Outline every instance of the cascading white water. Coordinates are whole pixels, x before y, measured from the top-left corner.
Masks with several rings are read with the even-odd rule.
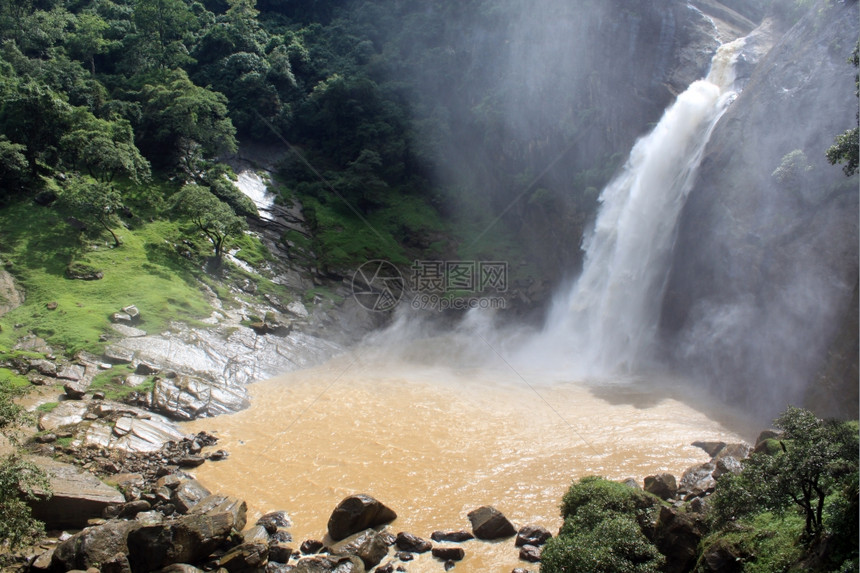
[[[544,332],[529,353],[537,352],[573,371],[586,376],[623,373],[644,365],[651,352],[656,333],[661,296],[665,286],[678,218],[713,128],[736,94],[731,90],[734,80],[733,65],[744,42],[740,39],[721,46],[714,57],[708,78],[694,82],[667,110],[654,130],[636,143],[623,170],[600,194],[601,205],[593,231],[583,242],[585,253],[583,271],[572,287],[555,301]]]

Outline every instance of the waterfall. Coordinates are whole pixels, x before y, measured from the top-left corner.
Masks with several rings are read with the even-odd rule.
[[[706,79],[696,81],[668,108],[654,130],[636,143],[621,173],[604,188],[599,199],[601,204],[593,230],[582,242],[585,253],[582,273],[572,286],[555,300],[543,333],[530,350],[582,375],[591,376],[628,372],[646,365],[653,352],[661,301],[668,273],[678,219],[713,128],[736,95],[732,88],[734,80],[733,65],[744,43],[742,39],[721,46],[712,60],[711,70]]]

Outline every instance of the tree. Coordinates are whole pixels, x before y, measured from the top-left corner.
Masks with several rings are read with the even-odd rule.
[[[109,27],[108,23],[97,14],[89,12],[81,12],[76,18],[73,32],[68,36],[67,45],[74,55],[79,56],[89,64],[91,74],[95,76],[95,55],[107,52],[115,43],[105,38],[104,33]]]
[[[134,9],[134,20],[138,33],[135,37],[140,40],[141,46],[146,53],[143,58],[151,61],[161,68],[167,68],[176,63],[177,58],[184,54],[187,61],[187,49],[182,41],[183,34],[196,29],[196,20],[187,3],[182,0],[137,0]]]
[[[228,116],[225,96],[194,84],[183,70],[175,70],[167,74],[162,82],[145,85],[139,94],[143,106],[141,122],[137,133],[139,145],[150,152],[150,156],[167,155],[177,162],[182,162],[197,145],[203,156],[212,157],[236,150],[235,128]]]
[[[68,124],[71,109],[63,95],[40,83],[30,80],[14,87],[0,107],[0,129],[14,142],[26,146],[25,155],[31,175],[35,178],[38,174],[38,162],[46,160],[52,163],[56,154],[59,136]]]
[[[127,120],[119,119],[112,121],[97,118],[83,108],[77,108],[74,113],[73,126],[60,140],[59,144],[75,169],[80,162],[88,171],[89,175],[105,183],[110,183],[117,174],[122,173],[137,183],[150,176],[150,166],[134,144],[134,135],[130,124]]]
[[[195,184],[185,185],[174,197],[173,204],[177,211],[192,222],[196,229],[203,233],[213,245],[215,254],[216,266],[220,266],[227,239],[243,232],[247,226],[245,220],[235,214],[231,207],[217,198],[205,187]]]
[[[856,114],[857,126],[837,136],[834,144],[826,152],[826,157],[831,164],[844,163],[843,168],[845,175],[849,177],[857,173],[860,160],[860,117],[860,112]],[[860,41],[858,41],[849,60],[855,68],[860,67]],[[855,74],[855,84],[856,88],[855,95],[860,99],[860,74]]]
[[[797,507],[805,517],[805,534],[810,540],[823,532],[826,498],[842,488],[847,477],[856,480],[858,461],[858,437],[855,428],[849,423],[833,420],[821,420],[807,410],[789,407],[773,424],[784,432],[774,453],[756,452],[745,462],[741,475],[728,478],[728,483],[719,480],[714,503],[715,512],[724,522],[757,511],[783,512],[790,507]]]
[[[121,241],[110,226],[116,223],[116,215],[123,205],[121,195],[108,183],[99,181],[87,176],[75,176],[68,181],[60,196],[60,201],[82,219],[85,223],[96,223],[108,231],[114,239],[115,247],[120,247]]]

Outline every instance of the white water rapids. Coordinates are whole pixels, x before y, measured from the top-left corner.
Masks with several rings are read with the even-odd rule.
[[[622,173],[601,193],[602,206],[592,234],[584,243],[586,259],[581,277],[557,299],[545,329],[531,337],[495,330],[475,314],[443,336],[430,337],[415,322],[399,323],[361,347],[322,366],[252,385],[252,408],[237,414],[188,423],[187,431],[214,431],[231,455],[226,461],[204,464],[194,472],[208,488],[248,500],[250,521],[268,510],[285,510],[293,516],[295,539],[323,538],[329,513],[346,495],[363,492],[375,496],[399,513],[390,531],[407,531],[428,539],[433,530],[469,529],[466,513],[483,504],[495,505],[518,525],[537,523],[556,531],[560,523],[558,503],[572,480],[594,473],[618,480],[669,471],[679,477],[687,467],[708,460],[707,454],[689,444],[695,440],[737,441],[750,436],[751,428],[724,407],[664,379],[639,376],[632,385],[627,374],[647,365],[678,218],[712,129],[733,97],[731,65],[742,41],[721,47],[707,79],[693,83],[666,112],[654,131],[637,143]],[[456,570],[506,573],[525,565],[510,541],[494,543],[467,542],[466,557]],[[414,572],[443,570],[441,564],[426,553],[403,566]]]

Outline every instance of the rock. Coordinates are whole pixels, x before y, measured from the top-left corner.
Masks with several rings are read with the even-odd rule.
[[[195,515],[217,515],[221,513],[229,513],[233,519],[235,529],[240,530],[244,528],[246,524],[247,505],[244,500],[236,498],[216,494],[204,498],[197,503],[189,513]]]
[[[461,561],[465,556],[465,552],[461,547],[441,546],[436,546],[431,550],[433,557],[445,561]]]
[[[233,514],[227,512],[211,515],[187,515],[171,521],[160,524],[140,527],[129,532],[127,540],[129,562],[134,573],[153,571],[174,563],[194,563],[206,558],[215,550],[227,543],[234,526]]]
[[[520,559],[528,562],[535,563],[540,562],[541,556],[541,551],[539,547],[527,544],[520,547],[519,557]]]
[[[466,514],[472,526],[472,532],[476,538],[484,540],[492,540],[510,537],[516,534],[517,532],[513,525],[501,512],[491,506],[483,506]]]
[[[762,431],[761,431],[755,442],[755,446],[758,447],[761,443],[771,439],[776,439],[780,438],[782,434],[779,430],[767,429]]]
[[[678,489],[675,478],[672,474],[664,473],[653,476],[649,476],[644,479],[644,490],[657,496],[664,500],[668,500],[674,498]]]
[[[541,546],[545,544],[552,536],[551,532],[542,526],[532,524],[521,527],[517,534],[515,542],[515,546],[519,547],[524,545]]]
[[[47,474],[53,494],[50,498],[31,502],[34,517],[45,522],[47,528],[77,528],[86,527],[88,519],[101,517],[103,509],[109,505],[126,502],[124,496],[115,489],[105,484],[93,475],[75,466],[44,457],[31,457],[30,460]]]
[[[743,560],[743,556],[737,548],[727,542],[719,540],[704,551],[701,560],[704,566],[701,570],[711,573],[741,573],[744,569]]]
[[[634,489],[640,490],[642,489],[638,482],[637,482],[635,478],[628,478],[621,482],[622,484]]]
[[[181,468],[192,468],[197,467],[201,465],[205,462],[205,458],[201,456],[191,455],[176,458],[173,462]]]
[[[511,573],[532,573],[528,570],[523,568],[514,568]]]
[[[213,461],[221,461],[229,457],[229,453],[226,450],[220,449],[209,453],[204,456],[206,460]]]
[[[78,427],[77,435],[83,447],[93,446],[130,452],[151,452],[159,450],[167,441],[180,442],[185,436],[174,423],[164,417],[133,406],[111,401],[92,402],[90,408],[97,419],[88,424],[82,424]],[[116,424],[119,428],[112,426],[111,420],[117,420]]]
[[[52,559],[55,548],[51,548],[39,554],[33,560],[30,565],[30,571],[47,571],[51,568]]]
[[[97,391],[92,394],[92,399],[95,400],[103,400],[106,398],[106,394],[101,391]]]
[[[41,359],[31,361],[29,365],[31,369],[35,370],[41,374],[47,376],[56,376],[57,372],[57,365],[52,361]]]
[[[352,556],[316,556],[312,557],[305,557],[299,560],[295,565],[294,573],[364,573],[365,569],[362,562],[358,557]]]
[[[327,526],[329,535],[334,541],[339,541],[355,533],[393,521],[397,516],[395,512],[371,496],[364,494],[350,496],[341,501],[330,516]]]
[[[428,541],[412,534],[403,532],[397,534],[395,543],[398,549],[408,552],[417,553],[424,553],[431,550],[432,544]]]
[[[151,505],[148,501],[142,500],[137,500],[128,502],[122,505],[118,514],[120,518],[131,518],[142,512],[150,511]]]
[[[718,478],[722,475],[728,473],[738,474],[742,472],[743,466],[740,460],[730,456],[726,456],[717,460],[716,467],[713,472],[713,477]]]
[[[670,573],[679,573],[691,571],[695,565],[698,557],[698,547],[702,537],[702,531],[697,522],[686,515],[668,507],[662,506],[655,525],[652,541],[658,549],[666,558],[666,563],[661,570]]]
[[[138,308],[134,305],[130,305],[120,309],[129,316],[135,322],[140,320],[140,312]]]
[[[56,442],[57,438],[58,439],[56,434],[52,433],[47,433],[43,434],[35,436],[35,442],[43,444]]]
[[[55,310],[58,308],[58,304],[56,301],[52,301],[45,304],[47,310]]]
[[[256,525],[263,526],[269,534],[274,534],[278,529],[291,527],[292,523],[286,511],[275,511],[263,515],[256,523]]]
[[[158,373],[160,369],[156,366],[142,361],[136,364],[135,369],[135,374],[147,376],[153,375]]]
[[[196,480],[192,479],[188,479],[180,483],[178,487],[174,490],[171,500],[175,505],[177,509],[180,513],[186,513],[202,500],[210,496],[212,493]]]
[[[152,392],[152,409],[178,420],[189,420],[238,411],[250,406],[247,392],[244,387],[239,387],[220,382],[214,382],[191,376],[179,376],[172,379],[159,377]]]
[[[259,525],[256,525],[242,532],[243,541],[246,543],[259,542],[269,543],[269,534],[265,528]]]
[[[287,305],[287,310],[291,313],[300,318],[305,319],[309,317],[309,313],[307,309],[302,302],[298,301],[293,301]]]
[[[380,563],[385,556],[387,556],[389,547],[384,537],[379,533],[371,529],[367,530],[336,545],[332,550],[332,554],[345,555],[353,555],[360,558],[366,569],[371,569]]]
[[[268,544],[269,550],[269,560],[283,563],[287,563],[293,554],[294,552],[293,548],[282,541],[270,540]]]
[[[475,536],[468,532],[460,530],[462,531],[446,532],[436,531],[431,534],[431,540],[438,542],[464,542],[475,538]]]
[[[169,565],[161,569],[158,573],[204,573],[203,570],[188,564],[176,563],[178,564]]]
[[[693,466],[687,469],[682,476],[678,488],[679,491],[683,491],[695,496],[700,496],[713,491],[716,486],[716,481],[712,474],[716,466],[713,463],[709,462],[697,466]]]
[[[111,329],[113,330],[122,336],[128,338],[135,338],[142,337],[147,335],[146,331],[128,325],[121,322],[111,323]],[[131,322],[131,317],[129,317],[129,322]]]
[[[52,558],[52,569],[64,571],[76,569],[84,569],[104,563],[118,561],[114,558],[119,554],[123,556],[128,552],[126,541],[128,534],[140,526],[136,523],[127,521],[111,521],[102,525],[86,528],[62,542],[55,548]],[[125,569],[129,570],[128,562],[124,562]]]
[[[714,457],[724,448],[725,448],[727,444],[721,441],[695,441],[690,445],[700,448],[706,452],[709,456]]]
[[[100,280],[104,277],[104,273],[100,270],[83,263],[73,262],[67,266],[65,273],[66,277],[73,280],[84,280],[89,281],[96,280]]]
[[[88,384],[81,384],[80,382],[70,381],[65,383],[63,387],[65,393],[70,399],[75,400],[79,400],[83,399],[85,395],[88,388]]]
[[[688,507],[689,512],[701,514],[705,512],[705,503],[701,497],[696,497],[689,502]]]
[[[314,554],[319,552],[323,548],[324,544],[322,541],[310,539],[302,542],[300,546],[300,550],[302,554]]]
[[[222,557],[218,561],[218,565],[230,573],[256,573],[263,569],[268,561],[269,555],[268,543],[256,542],[246,542],[230,550]]]
[[[105,360],[114,364],[126,364],[131,363],[134,359],[135,355],[134,351],[114,345],[108,345],[102,355]]]
[[[111,323],[125,323],[130,324],[132,321],[131,316],[126,313],[120,312],[114,312],[110,317]]]

